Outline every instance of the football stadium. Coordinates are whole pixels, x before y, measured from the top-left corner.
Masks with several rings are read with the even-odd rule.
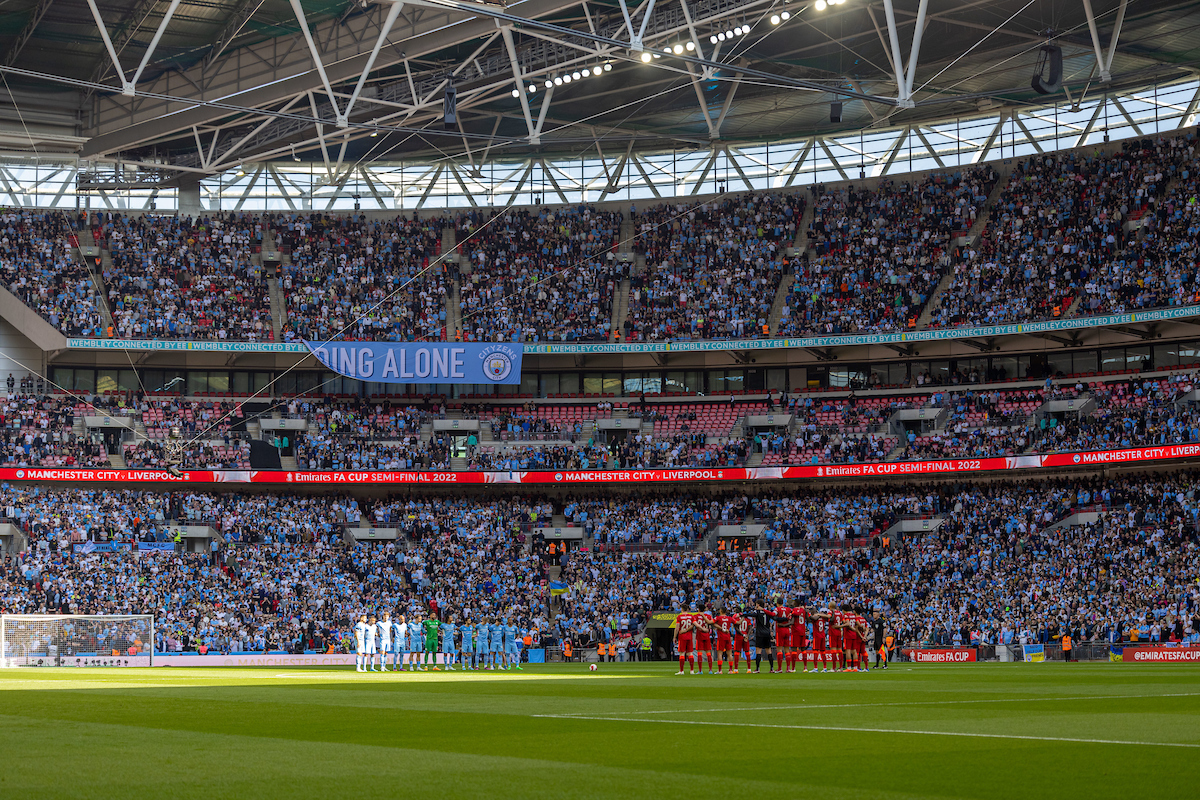
[[[1200,728],[1200,2],[1121,0],[0,0],[0,798],[726,797],[760,793],[827,798],[1194,796]]]

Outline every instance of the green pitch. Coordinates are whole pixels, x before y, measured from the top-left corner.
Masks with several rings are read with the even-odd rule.
[[[0,672],[0,798],[152,797],[156,798],[397,797],[560,798],[831,798],[1047,796],[1054,797],[1195,796],[1194,777],[1200,758],[1200,666],[1099,664],[897,665],[880,674],[673,676],[674,665],[606,664],[593,674],[580,665],[534,665],[519,673],[360,674],[347,670],[223,669],[20,669]]]

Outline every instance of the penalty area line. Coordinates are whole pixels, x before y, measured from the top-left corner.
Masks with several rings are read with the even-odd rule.
[[[1194,743],[1159,742],[1086,738],[943,731],[816,725],[806,725],[724,722],[692,720],[674,720],[658,718],[645,719],[617,717],[536,714],[529,716],[537,718],[645,723],[733,727],[827,731],[840,732],[898,734],[1013,740],[1165,747],[1200,749],[1200,744]]]

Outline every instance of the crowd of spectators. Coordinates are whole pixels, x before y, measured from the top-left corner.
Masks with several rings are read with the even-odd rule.
[[[104,333],[99,296],[86,267],[74,254],[71,238],[79,222],[60,212],[42,212],[7,210],[0,214],[0,283],[25,304],[36,311],[52,325],[70,336],[100,338]]]
[[[793,245],[806,202],[800,195],[765,193],[728,198],[699,206],[671,203],[642,210],[634,221],[636,233],[634,248],[645,256],[646,271],[633,277],[629,318],[623,322],[625,340],[767,338],[769,314],[786,264],[785,249]]]
[[[443,615],[504,614],[553,638],[583,638],[639,624],[655,610],[678,610],[698,602],[750,607],[799,596],[816,603],[853,602],[882,613],[903,641],[950,646],[1044,641],[1069,628],[1083,641],[1195,637],[1200,592],[1193,579],[1200,564],[1196,527],[1200,509],[1192,474],[1176,474],[1012,483],[781,490],[574,496],[554,502],[538,497],[399,497],[368,501],[338,495],[226,494],[0,487],[0,506],[30,536],[29,548],[15,560],[0,561],[0,607],[6,612],[155,613],[173,650],[342,649],[350,621],[364,610]],[[584,528],[592,547],[561,556],[563,595],[552,601],[546,582],[546,563],[529,550],[526,530],[550,520],[559,501],[567,522]],[[211,525],[226,537],[219,549],[196,553],[87,552],[75,542],[170,540],[172,520]],[[694,549],[715,523],[766,522],[766,550],[727,552]],[[401,528],[399,542],[345,544],[340,526],[369,524]],[[931,533],[881,539],[881,530],[901,514],[925,515],[939,521]],[[1054,527],[1056,523],[1083,507],[1102,514],[1091,526]],[[817,539],[843,541],[847,548],[811,547]]]
[[[109,250],[112,263],[101,271],[117,338],[164,339],[174,338],[249,341],[273,340],[270,302],[265,281],[251,260],[253,249],[261,245],[263,218],[246,214],[220,214],[202,217],[131,216],[113,213],[100,220],[93,230],[99,244]]]
[[[445,340],[450,276],[445,263],[436,260],[441,251],[443,217],[397,217],[388,221],[368,220],[365,215],[335,216],[315,213],[277,217],[271,223],[276,246],[290,253],[290,262],[284,265],[280,286],[287,312],[282,334],[285,340],[325,341],[336,338],[402,341]]]
[[[509,210],[497,217],[486,211],[473,211],[459,215],[455,222],[458,247],[470,267],[463,270],[460,283],[461,337],[468,341],[606,341],[609,337],[612,321],[612,302],[629,268],[616,259],[623,216],[618,212],[600,210],[590,206],[566,206],[555,209]]]
[[[979,325],[1056,318],[1066,314],[1076,298],[1080,298],[1078,313],[1107,313],[1190,301],[1195,289],[1186,235],[1173,242],[1154,235],[1142,240],[1126,227],[1146,214],[1158,223],[1147,230],[1183,234],[1180,222],[1187,201],[1186,186],[1175,189],[1170,209],[1156,210],[1171,181],[1195,172],[1195,136],[1127,141],[1118,153],[1089,155],[1079,150],[1036,156],[1018,164],[993,209],[987,226],[977,245],[954,268],[954,278],[932,314],[931,326]]]
[[[930,174],[918,182],[897,184],[885,180],[875,189],[848,187],[836,191],[814,187],[814,215],[807,234],[811,257],[797,262],[792,290],[787,297],[779,326],[779,335],[824,334],[911,329],[939,280],[957,257],[951,239],[968,231],[982,210],[998,176],[991,167],[978,167],[963,172]]]

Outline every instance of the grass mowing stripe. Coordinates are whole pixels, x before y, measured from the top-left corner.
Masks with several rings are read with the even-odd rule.
[[[1073,743],[1150,746],[1200,749],[1200,743],[1155,742],[1068,737],[1057,737],[1011,734],[997,734],[985,733],[854,727],[839,726],[749,723],[706,721],[697,720],[639,719],[635,718],[536,714],[531,717],[571,720],[610,721],[615,722],[689,725],[727,727],[824,731],[921,735]]]
[[[617,712],[607,712],[614,715],[697,713],[758,711],[827,709],[838,708],[866,708],[984,704],[1082,700],[1143,699],[1152,699],[1176,697],[1200,697],[1200,692],[1126,695],[1101,695],[1017,698],[1001,698],[939,701],[922,701],[878,703],[826,704],[809,704],[777,706],[729,707],[698,709],[669,709]]]

